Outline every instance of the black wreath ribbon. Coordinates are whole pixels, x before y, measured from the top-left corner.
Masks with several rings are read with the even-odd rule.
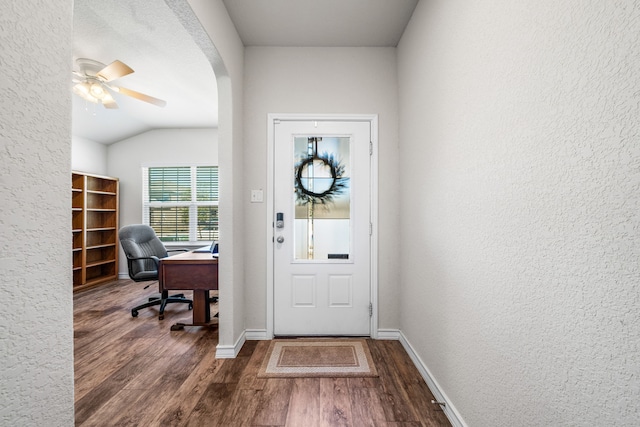
[[[305,158],[298,163],[295,168],[295,186],[296,198],[299,204],[314,203],[324,205],[333,202],[335,197],[343,192],[346,187],[347,178],[342,177],[345,167],[332,155],[323,152],[323,154]],[[331,172],[332,182],[330,187],[326,190],[320,193],[313,192],[304,186],[302,182],[302,173],[304,168],[315,161],[319,161],[329,168]]]

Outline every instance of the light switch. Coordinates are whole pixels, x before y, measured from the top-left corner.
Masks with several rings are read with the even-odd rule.
[[[251,190],[251,203],[262,203],[263,201],[263,191],[261,190]]]

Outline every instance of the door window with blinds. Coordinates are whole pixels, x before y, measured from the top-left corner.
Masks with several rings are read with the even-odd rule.
[[[162,242],[208,242],[218,240],[218,166],[180,166],[178,167],[143,167],[143,223],[151,226]]]

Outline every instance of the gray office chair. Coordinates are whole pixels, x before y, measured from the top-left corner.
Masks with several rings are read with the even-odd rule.
[[[175,250],[167,250],[150,226],[141,224],[135,224],[122,227],[119,231],[119,239],[127,259],[129,277],[136,282],[151,281],[157,281],[160,259],[167,257],[169,253]],[[139,309],[160,305],[159,316],[160,321],[164,318],[164,309],[168,303],[188,303],[190,311],[193,307],[193,300],[186,299],[183,294],[169,296],[168,291],[161,288],[159,283],[160,297],[150,297],[146,303],[134,307],[131,311],[132,317],[137,317]],[[177,249],[174,251],[186,251],[186,249]]]

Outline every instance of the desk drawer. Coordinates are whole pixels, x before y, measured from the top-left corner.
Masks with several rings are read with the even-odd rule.
[[[198,289],[209,290],[214,290],[218,289],[218,264],[182,264],[162,263],[161,269],[162,273],[161,278],[163,289],[182,290],[194,290]]]

